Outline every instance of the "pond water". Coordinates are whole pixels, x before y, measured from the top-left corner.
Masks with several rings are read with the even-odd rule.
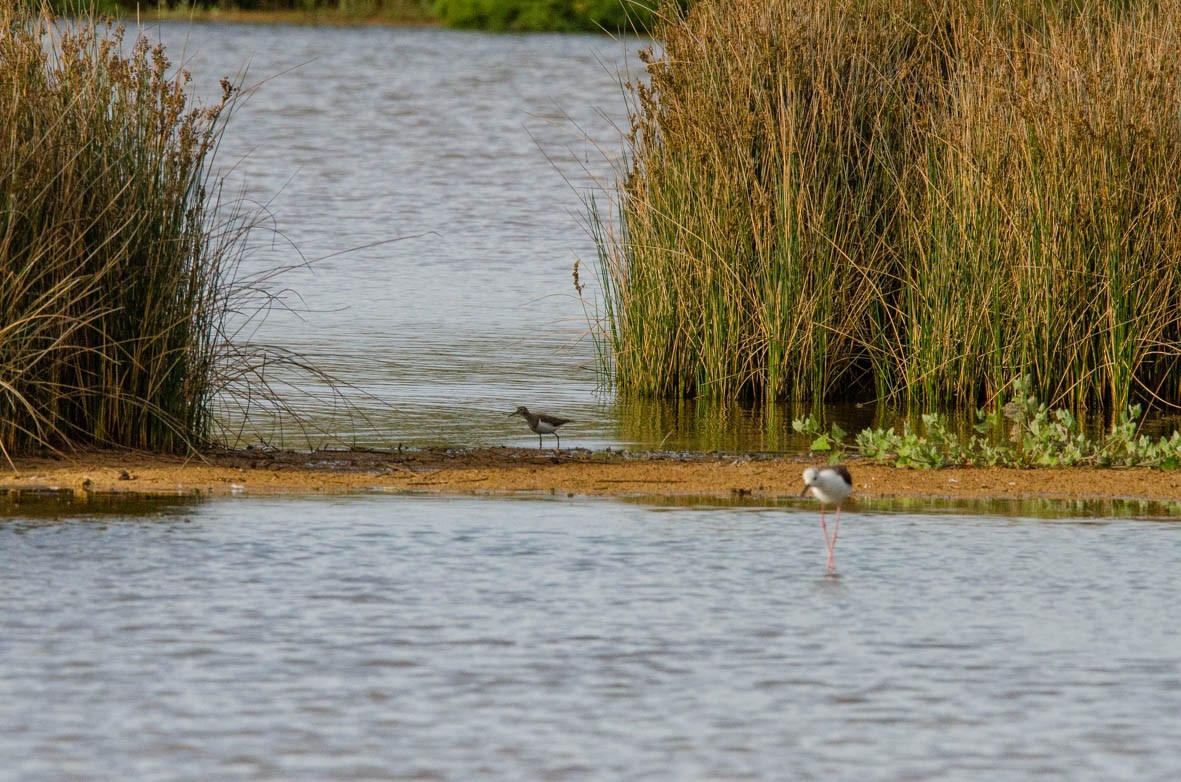
[[[293,311],[274,310],[251,338],[297,352],[337,378],[360,414],[349,417],[316,378],[270,370],[288,402],[346,444],[385,447],[407,444],[493,445],[529,443],[531,436],[520,420],[507,417],[519,404],[571,418],[571,443],[595,448],[624,440],[610,396],[599,394],[587,308],[595,307],[595,249],[585,225],[587,196],[602,193],[623,150],[619,124],[627,121],[622,83],[642,42],[587,35],[498,35],[416,28],[152,24],[144,29],[192,72],[197,94],[218,95],[218,79],[248,67],[243,84],[256,87],[231,121],[217,159],[228,174],[228,190],[266,209],[263,224],[254,234],[243,268],[248,274],[311,259],[311,265],[280,277]],[[299,446],[302,435],[288,420],[266,418],[264,406],[251,435]],[[571,275],[577,259],[586,289],[580,300]]]
[[[1181,772],[1181,602],[1174,574],[1181,568],[1181,525],[1099,515],[1052,518],[887,511],[868,506],[845,515],[837,558],[841,578],[823,577],[824,552],[814,507],[682,507],[567,498],[510,500],[362,496],[291,499],[153,500],[134,506],[0,503],[0,780],[120,779],[615,779],[1176,779]]]

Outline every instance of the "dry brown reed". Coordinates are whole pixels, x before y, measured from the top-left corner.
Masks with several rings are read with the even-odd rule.
[[[667,3],[657,31],[660,46],[644,53],[648,79],[628,85],[632,105],[628,168],[620,177],[612,216],[591,204],[606,305],[604,368],[620,390],[658,396],[815,400],[873,399],[971,407],[996,398],[1017,376],[1030,375],[1037,395],[1055,406],[1122,408],[1133,401],[1181,405],[1181,3],[1176,0],[1022,2],[905,0],[699,0],[686,14]]]

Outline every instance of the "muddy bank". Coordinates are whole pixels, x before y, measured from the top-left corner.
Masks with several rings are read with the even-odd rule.
[[[469,494],[556,493],[597,496],[659,496],[746,497],[771,501],[800,495],[802,467],[818,461],[786,456],[746,455],[629,455],[607,452],[494,448],[474,450],[430,449],[404,452],[344,451],[297,452],[217,451],[186,459],[131,452],[102,451],[16,460],[16,472],[5,464],[0,475],[0,489],[71,489],[82,492],[249,494],[381,491]],[[922,471],[876,466],[850,460],[857,497],[872,498],[1023,499],[1114,499],[1181,500],[1181,473],[1142,469],[1050,468],[1039,469],[967,468]]]

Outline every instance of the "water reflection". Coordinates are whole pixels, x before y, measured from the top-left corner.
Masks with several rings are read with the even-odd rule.
[[[973,517],[977,516],[1050,520],[1065,520],[1078,523],[1089,519],[1103,524],[1116,519],[1135,519],[1145,521],[1181,521],[1181,501],[1162,501],[1135,499],[1076,500],[1031,498],[1011,499],[887,498],[864,499],[854,496],[845,506],[846,517],[855,518],[858,513]],[[755,497],[735,491],[729,497],[701,496],[666,496],[662,495],[623,497],[619,501],[651,508],[681,509],[740,508],[776,508],[795,509],[815,513],[817,508],[815,500],[808,498],[777,498]]]
[[[760,405],[716,400],[658,400],[619,396],[611,407],[611,413],[618,422],[617,439],[634,447],[678,451],[765,452],[807,452],[812,439],[792,430],[792,421],[810,414],[810,407],[785,403]],[[887,413],[872,406],[832,405],[822,410],[824,426],[838,425],[848,432],[855,432],[871,425],[880,425]]]
[[[68,490],[28,490],[0,489],[0,527],[7,521],[19,521],[21,525],[41,523],[54,524],[69,520],[116,520],[171,517],[191,511],[203,503],[206,499],[198,494],[172,496],[126,493],[104,493]]]

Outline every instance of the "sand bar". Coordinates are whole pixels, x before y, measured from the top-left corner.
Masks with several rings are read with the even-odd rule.
[[[185,459],[124,451],[95,451],[15,460],[16,472],[4,464],[0,473],[0,490],[61,490],[163,494],[291,494],[375,491],[457,494],[522,494],[555,493],[590,496],[740,497],[771,502],[800,495],[802,467],[823,462],[798,456],[756,454],[738,455],[646,454],[501,448],[468,450],[438,448],[400,452],[354,451],[215,451]],[[1056,468],[958,468],[935,470],[900,469],[851,459],[856,495],[868,499],[881,498],[1117,500],[1181,501],[1181,473],[1150,469]]]

